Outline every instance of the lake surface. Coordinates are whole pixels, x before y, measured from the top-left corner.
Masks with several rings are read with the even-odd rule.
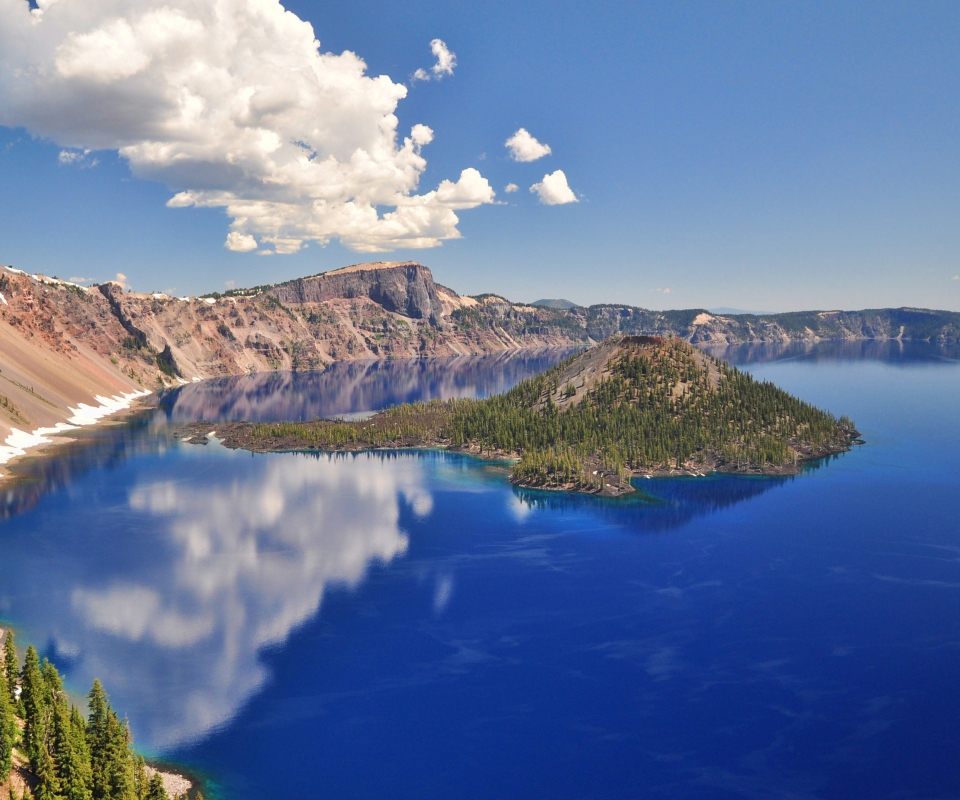
[[[95,433],[60,457],[29,464],[33,479],[0,497],[0,613],[61,666],[78,694],[98,675],[145,749],[202,771],[223,798],[851,798],[943,798],[960,796],[960,366],[958,348],[892,343],[737,348],[718,354],[812,402],[855,419],[868,444],[792,479],[725,477],[642,480],[645,497],[611,501],[514,490],[500,467],[440,452],[333,456],[246,453],[177,443],[169,437],[169,420],[238,418],[303,419],[368,411],[399,400],[496,392],[560,357],[545,352],[524,358],[344,366],[320,376],[263,376],[187,387],[132,424]]]

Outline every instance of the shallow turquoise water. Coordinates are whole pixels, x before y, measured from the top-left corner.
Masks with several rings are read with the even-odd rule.
[[[608,501],[515,491],[497,467],[441,452],[343,456],[261,455],[177,444],[167,438],[162,419],[257,411],[263,416],[337,414],[436,392],[484,394],[544,365],[478,361],[438,390],[444,372],[397,364],[396,372],[325,383],[306,377],[272,387],[197,387],[154,419],[95,437],[59,460],[35,464],[37,480],[8,495],[0,531],[0,612],[67,669],[70,686],[80,691],[98,674],[145,747],[204,771],[223,797],[716,797],[951,797],[960,795],[960,604],[960,365],[953,350],[933,347],[827,347],[728,352],[752,372],[857,422],[868,444],[791,480],[729,477],[641,481],[648,498]]]

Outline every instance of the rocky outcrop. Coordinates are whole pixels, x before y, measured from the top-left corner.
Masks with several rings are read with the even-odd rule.
[[[430,269],[415,262],[377,262],[349,267],[310,277],[299,279],[273,287],[266,292],[286,305],[318,304],[334,300],[369,299],[388,311],[412,318],[425,320],[435,328],[442,328],[442,303]]]

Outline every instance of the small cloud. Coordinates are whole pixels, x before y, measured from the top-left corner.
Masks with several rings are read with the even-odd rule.
[[[224,284],[226,289],[231,290],[235,288],[236,284],[235,280],[228,280],[224,282]]]
[[[434,614],[438,616],[442,613],[448,604],[452,595],[453,589],[453,577],[448,575],[441,578],[437,581],[434,595],[433,604]]]
[[[438,80],[445,75],[453,75],[454,68],[457,66],[456,54],[449,50],[445,43],[439,39],[435,39],[431,41],[431,51],[437,59],[437,63],[432,67],[432,71]]]
[[[254,236],[236,231],[232,231],[228,235],[224,245],[228,249],[234,252],[249,252],[257,249],[258,245]]]
[[[516,133],[505,142],[505,146],[510,150],[511,156],[516,162],[532,162],[552,153],[550,146],[540,142],[524,128],[520,128]]]
[[[505,193],[513,193],[519,191],[519,186],[514,183],[508,183],[504,190]]]
[[[94,279],[83,277],[73,276],[68,278],[69,282],[77,284],[81,284],[90,282]]]
[[[954,276],[953,276],[952,280],[960,280],[960,275],[956,275]]]
[[[118,272],[115,277],[116,278],[112,281],[117,284],[123,289],[127,291],[130,287],[128,283],[127,276],[123,273]]]
[[[82,150],[70,149],[60,150],[58,157],[58,163],[62,166],[76,166],[82,168],[90,168],[95,167],[98,163],[98,159],[90,157],[91,150],[87,149]]]
[[[669,294],[671,293],[671,289],[669,288],[656,288],[651,291],[664,294]]]
[[[411,78],[415,81],[439,80],[448,75],[452,76],[457,63],[456,54],[452,52],[441,39],[433,39],[430,44],[432,53],[437,60],[429,72],[422,68],[416,70]]]
[[[537,194],[540,203],[547,205],[559,205],[579,202],[576,196],[569,186],[565,174],[562,170],[556,170],[555,172],[544,176],[543,180],[530,187],[530,191]]]

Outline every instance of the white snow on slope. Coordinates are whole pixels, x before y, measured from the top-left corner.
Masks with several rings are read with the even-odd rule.
[[[28,449],[51,441],[50,435],[76,429],[81,426],[94,424],[104,417],[130,407],[133,400],[148,395],[149,390],[120,394],[110,399],[99,395],[94,398],[101,404],[96,407],[81,403],[75,408],[69,408],[73,415],[67,422],[61,422],[52,427],[41,427],[29,433],[13,427],[0,448],[0,464],[4,464],[16,457],[24,455]]]

